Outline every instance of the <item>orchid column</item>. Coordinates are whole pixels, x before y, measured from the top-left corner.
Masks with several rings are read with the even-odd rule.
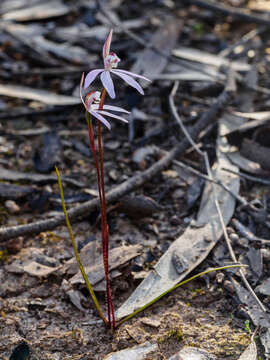
[[[115,318],[109,276],[109,231],[107,221],[107,216],[104,177],[103,158],[103,150],[101,128],[101,123],[111,130],[110,122],[104,117],[114,118],[126,122],[127,120],[110,112],[111,111],[123,113],[130,113],[119,107],[104,104],[107,92],[111,98],[116,98],[114,84],[111,77],[111,73],[121,78],[129,85],[133,87],[143,95],[144,91],[137,81],[132,78],[136,77],[151,81],[142,76],[123,70],[116,69],[120,60],[116,53],[110,52],[110,48],[113,31],[111,29],[103,48],[104,69],[96,69],[89,72],[84,81],[84,73],[82,76],[80,86],[80,96],[83,104],[86,110],[86,118],[88,126],[90,144],[96,168],[101,216],[102,242],[103,259],[106,285],[108,322],[109,327],[115,329]],[[92,83],[99,74],[103,87],[102,92],[96,91],[89,91]],[[92,121],[93,116],[97,121],[98,152],[96,151]]]

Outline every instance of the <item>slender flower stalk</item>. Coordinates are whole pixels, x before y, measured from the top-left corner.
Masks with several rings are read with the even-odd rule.
[[[104,248],[104,252],[105,256],[103,257],[104,263],[104,268],[105,274],[107,295],[108,307],[108,315],[109,323],[111,323],[114,330],[115,328],[115,319],[114,308],[112,299],[110,283],[109,274],[109,230],[107,222],[107,209],[105,193],[104,175],[103,156],[103,149],[102,140],[101,125],[98,121],[98,141],[99,157],[99,161],[101,180],[101,189],[103,205],[102,224],[102,240]],[[99,106],[99,110],[102,110],[103,108],[106,95],[106,91],[104,87],[102,91],[101,100]]]
[[[106,286],[107,300],[108,324],[114,330],[116,325],[109,276],[109,230],[107,220],[107,210],[105,192],[104,176],[103,153],[101,123],[106,126],[110,131],[111,127],[110,123],[106,118],[113,118],[127,123],[126,119],[111,112],[130,113],[119,107],[105,104],[106,92],[111,98],[115,98],[115,94],[114,85],[111,77],[111,73],[123,79],[128,84],[136,89],[142,94],[144,94],[143,90],[139,83],[133,79],[135,77],[150,81],[143,76],[139,75],[123,70],[116,70],[117,66],[120,61],[119,57],[115,53],[110,52],[110,48],[112,36],[112,30],[111,30],[103,47],[103,53],[104,69],[97,69],[90,71],[84,80],[84,74],[82,74],[80,85],[80,96],[83,104],[86,110],[86,116],[88,127],[90,145],[93,154],[97,175],[98,188],[100,204],[101,220],[102,248]],[[102,92],[94,91],[90,91],[89,87],[99,74],[103,87]],[[94,134],[91,120],[91,116],[97,120],[98,154],[95,147]]]
[[[103,158],[103,152],[101,128],[101,122],[107,127],[110,128],[109,122],[102,116],[105,115],[119,119],[126,122],[125,119],[104,111],[103,109],[105,109],[128,113],[126,110],[114,106],[104,105],[106,91],[104,88],[100,97],[100,92],[91,92],[84,97],[83,96],[82,88],[84,76],[83,74],[81,81],[80,88],[80,95],[85,108],[86,108],[86,118],[88,126],[89,139],[97,174],[99,198],[100,200],[101,222],[102,236],[102,245],[104,268],[106,285],[107,301],[108,325],[114,330],[116,325],[115,321],[114,308],[112,298],[109,275],[109,233],[107,221],[107,214],[105,192]],[[98,157],[95,145],[93,128],[92,126],[91,115],[97,119],[98,149]]]

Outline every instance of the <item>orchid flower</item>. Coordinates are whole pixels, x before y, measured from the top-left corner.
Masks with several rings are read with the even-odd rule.
[[[143,76],[124,70],[116,69],[120,60],[120,59],[114,52],[110,52],[110,48],[113,30],[111,29],[109,34],[105,42],[103,47],[103,51],[104,69],[96,69],[89,72],[86,77],[84,86],[85,88],[89,87],[99,74],[101,74],[100,76],[101,82],[111,98],[115,98],[115,94],[114,85],[111,77],[111,73],[118,76],[123,79],[126,83],[136,89],[140,93],[144,96],[144,91],[140,85],[137,81],[132,78],[135,77],[143,79],[147,81],[151,81]]]
[[[80,97],[83,104],[86,110],[87,111],[94,117],[100,121],[110,130],[111,126],[109,122],[105,119],[103,115],[120,120],[124,122],[128,122],[126,119],[119,116],[106,111],[107,110],[129,114],[130,112],[126,111],[126,110],[116,106],[108,105],[103,105],[103,109],[99,111],[99,107],[100,97],[101,93],[98,91],[92,91],[87,94],[84,97],[83,92],[84,74],[83,72],[80,84]]]

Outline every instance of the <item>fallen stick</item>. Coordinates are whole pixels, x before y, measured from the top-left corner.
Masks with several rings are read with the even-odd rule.
[[[231,16],[236,19],[238,19],[244,22],[251,22],[263,25],[265,25],[269,26],[270,24],[270,18],[261,14],[255,14],[248,10],[243,9],[230,6],[226,6],[221,4],[217,1],[209,0],[187,0],[185,1],[191,5],[195,5],[215,12],[216,13],[214,14],[219,13],[223,14],[227,16]]]
[[[132,177],[106,194],[107,204],[111,203],[115,201],[139,187],[169,166],[175,158],[185,151],[190,146],[189,139],[185,138],[166,155],[146,170]],[[53,230],[60,225],[65,223],[64,213],[51,219],[43,220],[28,224],[8,227],[4,227],[0,229],[0,243],[3,243],[10,239],[20,236],[37,234],[46,231]],[[207,112],[202,115],[200,119],[190,130],[190,135],[193,139],[197,139],[201,131],[214,121],[217,120],[217,114],[225,108],[231,98],[232,93],[235,91],[234,83],[229,76],[226,88],[224,90],[219,96],[216,101]],[[79,217],[86,216],[98,207],[98,199],[93,199],[68,211],[69,220],[72,222]]]

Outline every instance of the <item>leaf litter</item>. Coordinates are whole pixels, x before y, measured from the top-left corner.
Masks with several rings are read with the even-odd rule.
[[[0,218],[3,225],[26,223],[60,214],[59,203],[51,202],[45,212],[40,209],[23,214],[32,188],[56,194],[55,175],[52,170],[53,156],[42,156],[47,175],[34,172],[34,158],[27,159],[29,141],[34,151],[39,151],[41,133],[32,130],[44,127],[61,137],[61,160],[68,190],[72,193],[76,185],[92,193],[96,191],[91,166],[75,147],[70,146],[72,130],[83,129],[79,121],[78,81],[82,65],[90,68],[99,63],[99,44],[107,34],[107,25],[116,20],[116,50],[125,53],[129,65],[140,63],[142,74],[158,80],[146,88],[147,98],[133,108],[144,112],[149,120],[141,122],[135,111],[133,143],[127,143],[127,128],[105,135],[106,141],[118,141],[118,147],[108,152],[104,161],[114,172],[106,178],[106,186],[119,184],[135,172],[144,171],[159,159],[161,152],[152,152],[142,168],[130,159],[144,147],[154,145],[169,151],[182,136],[177,127],[171,127],[165,138],[160,135],[146,136],[153,126],[161,127],[163,120],[167,125],[174,120],[169,114],[167,100],[171,80],[182,79],[181,88],[176,97],[177,108],[187,127],[195,121],[203,106],[193,94],[199,81],[205,92],[200,100],[213,100],[218,94],[211,95],[211,86],[224,84],[226,77],[225,67],[232,67],[242,88],[246,86],[244,74],[251,72],[254,65],[264,69],[267,65],[266,54],[259,59],[251,57],[250,46],[263,50],[263,42],[256,44],[254,38],[245,39],[244,35],[251,27],[249,18],[234,31],[229,20],[216,18],[213,10],[198,12],[196,17],[190,6],[165,3],[152,8],[150,3],[144,5],[149,12],[130,2],[106,7],[107,12],[96,12],[95,3],[81,1],[76,6],[68,2],[53,1],[43,4],[37,1],[3,1],[0,8],[3,52],[0,92],[6,109],[17,112],[17,117],[11,121],[8,116],[1,122],[1,130],[11,147],[0,148],[2,201],[11,199],[20,205],[21,215],[6,215],[5,203],[1,203]],[[0,270],[0,277],[3,284],[1,291],[1,323],[4,335],[0,343],[1,356],[5,359],[12,358],[20,349],[33,359],[86,359],[121,358],[122,354],[135,354],[133,358],[171,359],[200,354],[201,358],[235,359],[256,356],[256,346],[244,329],[243,322],[237,315],[236,296],[230,286],[240,280],[237,273],[227,272],[223,284],[214,274],[177,290],[155,304],[143,314],[121,326],[112,337],[99,322],[86,294],[84,284],[77,273],[65,227],[21,238],[15,254],[7,251],[5,243],[1,244],[0,257],[3,266]],[[201,197],[198,184],[196,200],[189,208],[184,195],[194,181],[184,182],[176,165],[167,169],[177,175],[167,177],[165,170],[135,192],[123,206],[120,199],[110,211],[112,232],[111,273],[119,316],[123,316],[179,281],[192,271],[216,265],[214,253],[222,241],[222,233],[213,198],[212,185],[206,182]],[[241,182],[240,194],[249,203],[257,197],[262,198],[266,215],[265,221],[260,220],[257,211],[239,204],[238,192],[240,183],[236,167],[263,177],[268,173],[262,154],[267,149],[268,129],[267,124],[268,114],[263,103],[267,97],[268,80],[260,70],[258,83],[247,84],[252,88],[254,100],[247,89],[247,98],[237,89],[237,99],[242,98],[242,108],[234,98],[225,114],[219,116],[218,150],[215,156],[215,126],[200,136],[201,146],[208,149],[215,179],[220,182],[216,189],[223,217],[230,233],[237,256],[246,248],[244,258],[250,262],[250,270],[246,271],[248,279],[257,286],[256,290],[267,307],[265,243],[256,241],[256,247],[244,246],[245,240],[230,228],[230,221],[233,216],[259,239],[268,239],[270,234],[267,214],[268,192],[250,180]],[[266,314],[257,308],[247,290],[236,285],[239,302],[245,305],[255,326],[262,326],[260,335],[267,357],[269,346]],[[98,242],[90,240],[88,256],[84,260],[90,278],[95,277],[99,297],[104,293],[103,273]],[[99,236],[97,211],[92,211],[86,220],[82,219],[74,225],[77,243],[88,242],[90,233]],[[62,117],[52,108],[48,114],[37,111],[33,118],[27,118],[27,112],[19,112],[20,107],[32,112],[33,100],[42,109],[42,103],[62,108]],[[256,159],[250,159],[250,146],[242,153],[239,148],[251,140],[259,145]],[[185,152],[185,161],[205,171],[195,152]],[[130,215],[149,202],[156,207],[139,217]],[[119,85],[124,101],[133,103],[135,97]],[[18,64],[28,71],[28,76],[13,77]],[[83,24],[84,9],[91,13],[93,24]],[[64,81],[49,74],[62,68]],[[218,261],[223,262],[228,258],[225,246]],[[231,57],[225,58],[219,54],[223,45]],[[78,139],[83,145],[88,143],[82,131]],[[241,48],[233,47],[236,37],[242,43]],[[234,193],[235,198],[222,187],[222,182]],[[230,134],[238,134],[237,142],[231,142]],[[159,62],[155,65],[148,61],[151,56]],[[134,10],[134,19],[130,18],[130,9]],[[241,9],[237,9],[236,16],[242,16]],[[150,41],[149,49],[141,47]],[[260,121],[252,125],[248,119]],[[209,13],[214,18],[208,23]],[[69,208],[77,207],[72,201]],[[226,316],[224,309],[233,315]],[[84,30],[80,39],[80,27]],[[166,21],[161,15],[166,12]],[[86,250],[82,245],[82,256]]]

